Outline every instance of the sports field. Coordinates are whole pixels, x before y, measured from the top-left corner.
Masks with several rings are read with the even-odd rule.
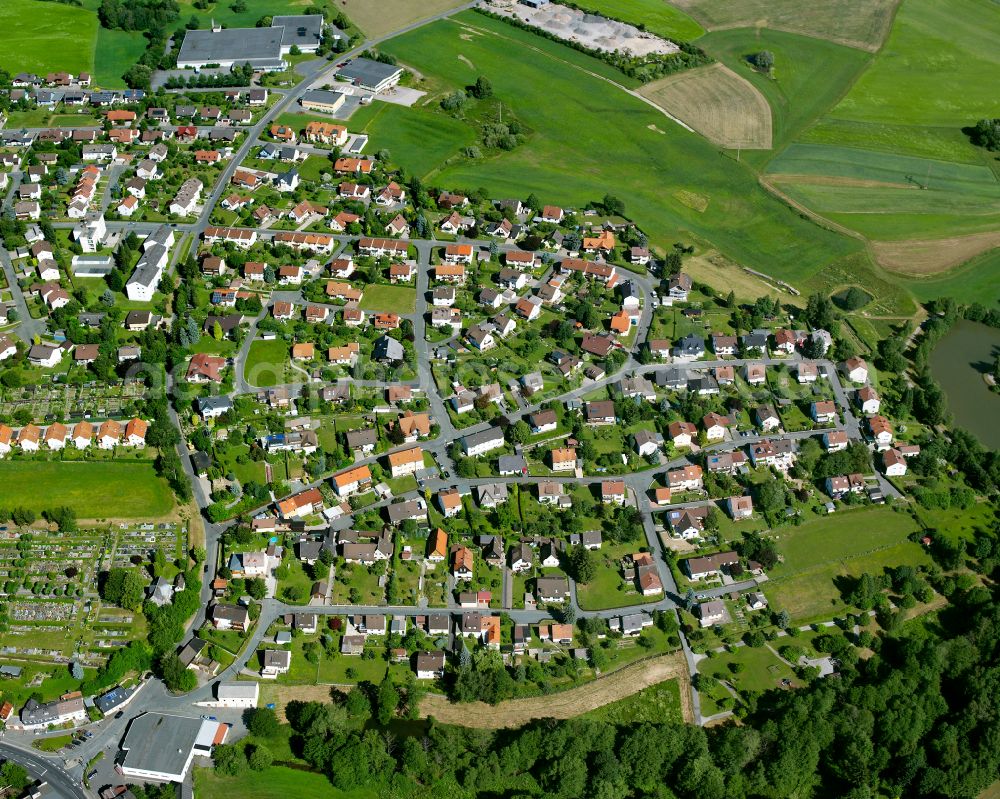
[[[861,243],[814,226],[760,188],[752,171],[623,90],[583,71],[597,62],[560,45],[471,12],[463,12],[453,20],[436,22],[388,42],[383,48],[443,86],[460,88],[482,74],[492,81],[496,95],[508,103],[532,134],[513,151],[446,165],[435,176],[436,184],[458,188],[485,187],[493,196],[524,196],[533,191],[550,203],[578,206],[602,196],[613,186],[626,202],[628,215],[649,232],[653,243],[664,248],[681,239],[710,242],[734,260],[794,283],[808,279],[830,261],[860,249]],[[698,209],[681,200],[690,191],[708,202]],[[408,146],[418,148],[423,142],[413,141]]]
[[[771,111],[766,99],[751,83],[722,64],[715,64],[697,69],[685,71],[645,85],[637,91],[681,120],[716,144],[731,149],[770,149],[772,145],[772,128]]]
[[[856,576],[866,571],[880,575],[884,566],[925,563],[930,559],[920,546],[906,539],[918,527],[909,514],[895,511],[888,507],[872,507],[858,510],[841,511],[834,515],[810,520],[800,526],[779,532],[776,540],[784,561],[771,572],[765,591],[774,609],[786,609],[794,620],[810,620],[829,616],[842,610],[841,587],[837,585],[837,578],[846,575]]]
[[[173,496],[166,482],[156,475],[151,462],[96,461],[90,462],[68,462],[19,460],[0,462],[0,483],[5,498],[16,498],[17,504],[27,507],[38,513],[46,509],[65,505],[73,508],[81,519],[106,518],[141,519],[161,517],[170,513],[174,506]]]
[[[0,67],[12,73],[23,71],[45,74],[54,71],[66,71],[74,74],[93,70],[95,45],[98,29],[97,16],[86,9],[40,0],[1,0],[0,5]]]
[[[706,31],[693,18],[662,0],[574,0],[574,4],[584,10],[603,15],[639,26],[641,25],[650,32],[675,41],[692,41],[703,35]]]
[[[808,35],[875,52],[884,39],[892,23],[892,14],[898,0],[825,0],[821,2],[805,3],[800,0],[741,0],[737,2],[726,2],[722,0],[674,0],[673,4],[686,11],[709,30],[744,27],[764,27]]]

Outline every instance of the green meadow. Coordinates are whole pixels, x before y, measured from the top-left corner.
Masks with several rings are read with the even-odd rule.
[[[945,4],[938,0],[903,0],[888,40],[872,65],[830,114],[833,118],[876,123],[907,124],[920,127],[969,125],[983,116],[996,116],[996,82],[1000,75],[1000,16],[996,3],[989,0],[951,0]]]
[[[525,196],[533,191],[550,203],[579,206],[612,192],[625,199],[629,216],[650,233],[653,243],[665,248],[682,239],[712,244],[737,261],[794,283],[806,281],[831,261],[860,249],[860,243],[813,225],[761,189],[752,170],[599,76],[603,62],[471,12],[464,12],[451,21],[439,21],[386,43],[383,48],[448,91],[469,84],[481,73],[492,81],[496,95],[510,105],[530,133],[517,149],[474,160],[460,159],[443,165],[434,176],[436,184],[461,188],[485,187],[493,196]],[[708,201],[695,209],[679,199],[691,191]],[[394,144],[391,151],[426,145],[411,138]],[[374,149],[383,143],[373,138]]]
[[[961,130],[983,116],[996,116],[996,83],[1000,76],[1000,14],[990,0],[964,0],[943,4],[930,0],[905,0],[899,9],[886,44],[828,113],[767,165],[768,175],[793,199],[834,221],[877,241],[946,237],[995,229],[1000,221],[1000,187],[992,158],[971,145]],[[781,175],[796,175],[791,181]]]
[[[98,29],[97,16],[86,9],[40,0],[2,0],[0,7],[0,67],[12,73],[23,71],[43,74],[55,71],[66,71],[75,74],[93,71],[95,45]]]
[[[38,512],[57,506],[71,506],[80,518],[124,518],[137,519],[163,517],[174,508],[173,496],[166,482],[156,475],[151,461],[131,462],[112,461],[76,462],[12,460],[0,463],[0,483],[5,497],[18,498],[16,503]],[[109,506],[109,498],[115,499]]]
[[[665,38],[677,41],[692,41],[703,35],[705,31],[697,21],[678,9],[666,4],[663,0],[574,0],[574,4],[586,11],[604,15],[637,25],[641,25],[650,32]]]

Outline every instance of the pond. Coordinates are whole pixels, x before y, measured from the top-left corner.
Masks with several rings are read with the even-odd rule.
[[[931,374],[941,385],[947,397],[948,405],[957,426],[965,428],[977,437],[985,446],[995,449],[1000,448],[1000,394],[992,392],[982,376],[991,371],[995,356],[1000,350],[1000,329],[960,319],[938,343],[930,357]]]

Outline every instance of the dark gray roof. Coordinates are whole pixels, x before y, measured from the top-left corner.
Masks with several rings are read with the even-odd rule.
[[[315,14],[311,15],[283,16],[273,16],[272,21],[272,27],[282,29],[281,43],[283,47],[297,46],[302,47],[317,47],[321,41],[324,21],[322,15]]]
[[[399,67],[364,58],[356,58],[346,64],[337,72],[337,77],[354,82],[363,87],[373,87],[400,71]]]
[[[189,755],[194,747],[203,723],[202,719],[158,713],[145,713],[131,721],[121,745],[124,755],[121,760],[122,767],[171,775],[179,775],[184,771]]]
[[[212,63],[217,62],[249,62],[254,66],[268,66],[275,62],[281,62],[281,50],[284,28],[251,28],[225,29],[217,31],[207,30],[191,30],[187,31],[177,60],[179,64],[190,62]]]

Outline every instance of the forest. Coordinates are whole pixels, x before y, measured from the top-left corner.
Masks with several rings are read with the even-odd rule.
[[[749,694],[739,712],[741,723],[708,728],[670,723],[618,725],[582,720],[540,720],[520,729],[493,732],[444,726],[429,720],[421,732],[394,731],[381,689],[354,690],[338,704],[292,702],[287,709],[294,751],[339,789],[395,797],[553,797],[719,799],[809,797],[860,799],[879,796],[974,797],[1000,776],[1000,604],[994,582],[1000,551],[996,527],[970,545],[978,571],[938,582],[950,603],[938,613],[905,621],[902,613],[879,615],[882,635],[847,636],[838,651],[838,673],[797,690]],[[232,775],[271,761],[253,756],[257,746],[252,733],[240,755],[229,745],[216,754],[217,769]],[[895,587],[901,575],[893,575],[884,582]]]

